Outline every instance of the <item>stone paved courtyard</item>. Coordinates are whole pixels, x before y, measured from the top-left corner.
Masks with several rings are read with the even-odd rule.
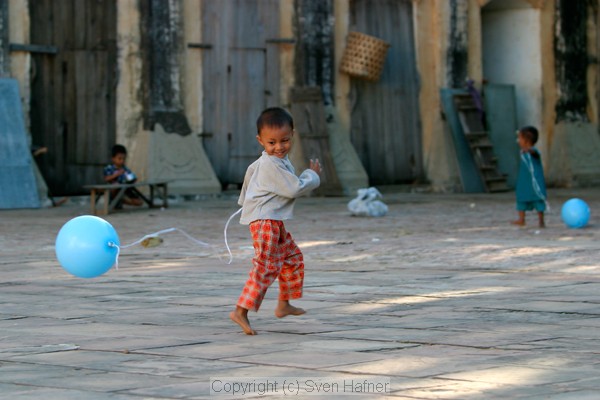
[[[344,398],[350,388],[335,385],[342,382],[390,383],[383,393],[363,393],[352,398],[431,399],[600,399],[600,270],[597,213],[600,208],[600,189],[551,190],[547,229],[537,229],[534,216],[529,216],[530,227],[518,228],[507,223],[515,218],[513,193],[471,195],[412,193],[397,188],[384,191],[390,214],[378,219],[351,217],[345,206],[350,198],[302,198],[296,206],[296,219],[286,224],[305,254],[306,270],[304,298],[294,303],[308,310],[306,316],[278,319],[272,316],[278,289],[273,285],[261,310],[250,318],[258,336],[246,336],[228,318],[246,278],[253,252],[247,227],[234,223],[227,231],[234,258],[230,265],[223,243],[223,224],[237,208],[235,193],[192,201],[176,201],[167,209],[128,209],[105,217],[119,233],[122,246],[158,230],[175,227],[215,247],[204,248],[178,232],[163,234],[164,244],[151,248],[136,246],[121,250],[119,267],[98,278],[82,279],[70,275],[58,265],[53,246],[59,228],[71,218],[88,213],[88,205],[76,199],[54,209],[0,211],[0,397],[8,399],[169,399],[305,397],[319,393],[322,398]],[[587,200],[593,215],[585,229],[567,229],[560,220],[560,206],[572,196]],[[235,382],[255,383],[247,393],[232,393]],[[267,381],[277,385],[262,393],[258,384]],[[318,390],[311,384],[318,378],[322,384]]]

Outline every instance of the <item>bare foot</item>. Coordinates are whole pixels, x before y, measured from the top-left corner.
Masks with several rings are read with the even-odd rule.
[[[60,206],[66,203],[69,199],[69,197],[65,197],[57,201],[54,201],[53,206],[56,207]]]
[[[286,302],[287,303],[282,303],[278,304],[278,305],[274,312],[276,317],[281,318],[285,317],[289,315],[294,315],[296,316],[301,315],[307,313],[304,309],[293,306],[290,304]]]
[[[135,198],[129,198],[125,197],[123,200],[123,203],[128,205],[137,206],[141,206],[143,203],[141,199]]]
[[[257,333],[256,331],[251,328],[250,323],[246,315],[241,314],[235,311],[232,311],[229,315],[231,320],[239,325],[242,329],[247,335],[256,335]]]
[[[511,221],[511,224],[514,225],[521,226],[525,226],[525,221],[519,220],[514,220],[516,221]]]

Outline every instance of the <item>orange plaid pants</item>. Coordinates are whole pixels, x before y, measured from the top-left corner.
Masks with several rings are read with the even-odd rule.
[[[304,268],[303,255],[295,243],[290,233],[286,231],[283,221],[273,220],[258,220],[251,223],[249,227],[252,236],[255,255],[252,261],[253,266],[241,295],[236,305],[249,310],[258,311],[268,288],[278,277],[279,285],[279,300],[288,300],[302,297],[302,293],[304,274]]]

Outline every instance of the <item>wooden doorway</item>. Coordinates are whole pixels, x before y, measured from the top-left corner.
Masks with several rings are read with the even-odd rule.
[[[31,102],[30,120],[33,144],[48,147],[49,152],[37,161],[52,193],[56,195],[75,195],[84,193],[82,185],[101,181],[102,166],[110,161],[110,149],[116,139],[115,104],[115,91],[118,78],[116,59],[116,0],[38,0],[28,3],[31,19],[31,43],[54,51],[32,53]]]
[[[367,172],[371,184],[395,184],[419,181],[423,175],[421,143],[421,130],[419,114],[419,76],[417,72],[412,9],[413,5],[411,0],[352,0],[351,5],[351,23],[350,30],[360,32],[380,38],[391,44],[380,80],[375,82],[352,79],[352,96],[353,104],[351,122],[351,140]]]
[[[259,157],[262,149],[256,140],[256,118],[266,106],[279,105],[279,55],[277,39],[279,35],[279,0],[203,0],[202,7],[203,43],[206,49],[203,53],[203,142],[206,152],[217,175],[223,186],[242,183],[247,166]]]

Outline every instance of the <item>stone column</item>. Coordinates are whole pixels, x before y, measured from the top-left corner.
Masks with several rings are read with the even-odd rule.
[[[0,0],[0,77],[10,77],[9,49],[9,31],[8,4],[8,0]]]
[[[168,192],[175,194],[190,195],[220,192],[221,187],[197,135],[198,127],[189,123],[185,106],[192,103],[184,99],[190,95],[202,98],[196,87],[187,87],[181,84],[185,78],[184,51],[186,51],[184,21],[188,17],[191,23],[199,23],[199,14],[194,17],[182,15],[182,0],[150,0],[142,2],[119,1],[119,18],[124,19],[119,25],[120,70],[122,77],[119,87],[121,95],[118,102],[118,109],[125,106],[129,111],[118,116],[118,126],[124,129],[116,135],[132,147],[130,164],[139,171],[143,180],[172,180]],[[132,34],[132,26],[140,26],[139,34]],[[201,65],[196,65],[197,73],[201,75]]]

